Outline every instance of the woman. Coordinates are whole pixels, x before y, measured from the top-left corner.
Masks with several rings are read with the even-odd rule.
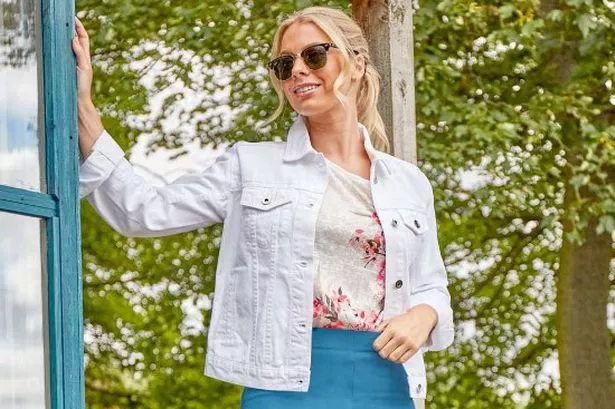
[[[205,365],[205,375],[244,386],[242,409],[309,408],[412,408],[426,396],[423,352],[444,349],[453,342],[453,323],[446,274],[438,246],[432,188],[424,174],[415,166],[386,154],[387,140],[377,108],[379,77],[370,59],[365,38],[355,22],[339,10],[317,7],[301,10],[282,23],[275,35],[270,65],[271,80],[280,98],[279,115],[286,101],[298,115],[288,134],[287,142],[236,143],[203,172],[187,175],[161,189],[154,189],[134,174],[122,151],[104,129],[91,101],[91,72],[87,33],[79,21],[73,47],[77,57],[79,108],[79,140],[83,161],[80,172],[81,192],[111,226],[124,235],[150,237],[187,231],[224,221]]]

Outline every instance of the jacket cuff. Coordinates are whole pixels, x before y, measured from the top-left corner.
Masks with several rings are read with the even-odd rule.
[[[87,196],[99,187],[106,180],[116,167],[124,158],[124,152],[108,133],[105,129],[93,146],[92,151],[88,157],[80,163],[79,173],[80,187],[80,198]]]

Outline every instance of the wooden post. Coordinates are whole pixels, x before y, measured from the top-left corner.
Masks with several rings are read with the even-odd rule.
[[[379,105],[379,110],[383,118],[394,155],[409,162],[416,163],[417,159],[414,84],[412,1],[406,0],[352,0],[353,16],[360,24],[368,40],[372,58],[381,77],[381,93]]]
[[[352,9],[354,18],[359,22],[368,41],[371,56],[381,77],[381,91],[379,105],[379,110],[385,124],[393,154],[397,157],[415,164],[417,160],[414,74],[412,0],[352,0]],[[415,409],[424,409],[426,400],[414,398]]]

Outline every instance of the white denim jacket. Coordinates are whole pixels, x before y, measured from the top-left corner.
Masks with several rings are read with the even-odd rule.
[[[302,116],[298,116],[288,134],[287,142],[236,143],[200,173],[188,174],[162,188],[154,188],[134,173],[122,150],[105,131],[97,141],[90,156],[82,163],[80,170],[80,192],[114,229],[126,236],[153,237],[189,231],[224,221],[215,283],[215,289],[205,362],[205,375],[248,387],[274,390],[307,391],[309,386],[314,267],[317,263],[314,247],[316,219],[327,183],[327,170],[323,154],[313,150]],[[410,394],[413,398],[426,398],[426,378],[423,352],[441,350],[453,343],[454,331],[447,277],[438,244],[432,187],[426,176],[414,165],[374,149],[365,127],[359,124],[371,163],[370,176],[373,200],[386,240],[385,319],[401,314],[417,304],[426,304],[436,309],[438,320],[425,345],[403,365],[408,375]]]

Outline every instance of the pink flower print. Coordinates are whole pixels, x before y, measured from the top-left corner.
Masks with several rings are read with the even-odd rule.
[[[378,325],[382,320],[382,315],[381,313],[371,312],[368,316],[368,317],[365,321],[366,323],[372,327],[374,327]]]
[[[385,279],[385,270],[386,269],[382,268],[378,271],[377,277],[377,281],[380,285],[380,283],[384,283]]]
[[[330,299],[336,314],[338,317],[341,312],[346,306],[350,306],[350,302],[348,296],[343,293],[341,287],[336,291],[334,291]]]
[[[377,240],[370,239],[366,239],[363,248],[364,255],[362,258],[366,261],[365,266],[366,267],[371,263],[376,261],[380,256],[384,256],[382,249]]]
[[[379,225],[381,225],[381,223],[376,211],[373,211],[371,215],[372,220],[376,222]]]
[[[385,252],[385,238],[383,232],[381,231],[374,236],[373,240],[377,243],[378,243],[378,246],[381,251],[380,252],[384,254]]]
[[[328,328],[335,329],[345,328],[345,324],[341,321],[337,320],[336,321],[332,321],[324,326],[324,328]]]
[[[364,231],[361,229],[356,229],[354,233],[349,240],[350,246],[356,250],[363,251],[363,245],[364,239],[363,235]]]
[[[319,316],[324,314],[324,308],[322,302],[317,296],[313,301],[313,318],[315,318]]]

